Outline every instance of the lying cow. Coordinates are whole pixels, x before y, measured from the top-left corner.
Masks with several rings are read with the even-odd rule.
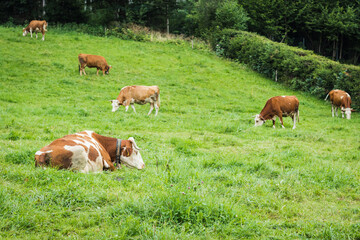
[[[23,28],[23,36],[25,36],[30,32],[32,39],[32,33],[35,32],[36,34],[36,38],[38,38],[37,34],[40,32],[42,33],[42,39],[44,42],[45,32],[47,31],[46,26],[47,28],[47,22],[45,20],[41,21],[36,20],[32,20],[26,28]]]
[[[256,115],[255,120],[255,126],[261,126],[267,120],[273,120],[273,128],[275,128],[275,123],[276,117],[279,117],[281,124],[282,128],[284,128],[283,121],[282,117],[290,116],[293,120],[293,130],[296,126],[296,117],[299,122],[299,103],[298,99],[294,96],[277,96],[269,99],[266,103],[260,114]]]
[[[325,99],[326,100],[330,95],[330,100],[332,104],[332,117],[334,117],[334,109],[336,113],[336,116],[338,116],[338,108],[340,107],[342,114],[342,118],[344,118],[344,111],[347,119],[351,119],[351,111],[352,113],[353,109],[351,109],[351,99],[350,95],[346,92],[341,90],[333,90],[329,92]]]
[[[101,71],[102,69],[103,75],[108,74],[109,74],[109,70],[113,67],[110,65],[108,65],[104,57],[95,55],[84,54],[80,54],[78,55],[79,65],[79,69],[80,75],[81,77],[83,72],[86,76],[85,69],[86,66],[90,68],[97,68],[97,76],[98,74],[100,69]]]
[[[35,153],[35,166],[49,166],[61,169],[70,169],[85,173],[92,172],[100,172],[106,169],[115,170],[114,162],[119,169],[121,162],[127,166],[139,169],[143,169],[145,166],[138,148],[133,137],[131,137],[127,140],[122,140],[114,138],[102,136],[91,131],[85,131],[78,133],[65,136],[52,142]]]
[[[148,114],[149,116],[154,109],[154,105],[156,111],[155,116],[157,116],[160,105],[160,94],[158,86],[127,86],[122,88],[116,100],[110,100],[112,103],[112,112],[115,112],[119,107],[121,105],[125,106],[125,110],[127,111],[130,104],[135,113],[137,113],[135,109],[134,104],[135,103],[142,105],[150,102],[150,110]]]

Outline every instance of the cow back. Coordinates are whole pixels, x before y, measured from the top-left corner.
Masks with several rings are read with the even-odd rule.
[[[102,171],[104,163],[103,162],[104,159],[110,159],[109,155],[101,144],[92,136],[94,132],[86,131],[70,135],[67,135],[54,141],[37,152],[35,156],[36,165],[40,166],[49,165],[55,167],[77,170],[83,172],[95,172]]]

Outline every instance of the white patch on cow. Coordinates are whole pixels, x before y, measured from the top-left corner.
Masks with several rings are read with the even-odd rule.
[[[104,159],[103,163],[105,168],[108,168],[106,169],[110,168],[110,167],[106,161]]]
[[[340,99],[343,99],[344,96],[341,96]]]
[[[34,154],[36,155],[40,155],[44,153],[48,153],[53,152],[53,150],[49,150],[44,152],[40,151],[38,151]]]
[[[109,167],[107,163],[104,161],[100,151],[103,147],[92,137],[93,131],[88,131],[88,130],[83,133],[76,133],[79,139],[72,139],[73,143],[80,144],[86,146],[87,152],[84,147],[79,145],[73,146],[72,145],[73,149],[77,150],[77,154],[74,161],[75,154],[72,150],[73,154],[72,161],[72,165],[71,169],[80,170],[78,171],[86,173],[89,172],[100,172],[103,170],[104,162],[106,163],[105,167]],[[97,151],[98,157],[93,161],[89,159],[89,155],[91,146]],[[70,146],[66,146],[68,151]]]
[[[111,100],[112,106],[112,112],[113,112],[117,111],[120,105],[120,102],[117,100]]]
[[[282,96],[284,98],[287,96]]]
[[[345,109],[341,111],[345,112],[346,117],[347,119],[351,119],[351,108],[345,108]]]
[[[347,93],[346,93],[349,98],[351,98],[349,94]]]
[[[150,97],[145,99],[145,103],[152,103],[153,101],[154,100]]]
[[[255,117],[255,126],[259,126],[263,125],[265,121],[261,119],[260,118],[258,113]]]
[[[26,36],[29,32],[26,30],[23,32],[23,36]]]
[[[64,148],[64,149],[69,151],[73,153],[72,157],[71,158],[71,165],[70,169],[81,171],[83,171],[85,168],[87,164],[88,160],[88,156],[84,148],[83,147],[78,145],[72,146],[65,145]]]
[[[143,160],[139,151],[140,149],[137,145],[133,137],[131,137],[128,139],[132,144],[132,154],[128,157],[126,157],[122,155],[121,154],[120,159],[126,166],[133,167],[139,169],[139,170],[144,168],[145,166]],[[124,147],[122,152],[125,152],[126,148],[127,147]]]
[[[131,155],[132,156],[126,157],[122,155],[120,157],[121,161],[127,166],[129,167],[133,167],[139,169],[139,170],[144,168],[145,166],[144,162],[143,161],[142,157],[139,151],[138,151],[133,148],[133,151]],[[126,148],[124,148],[123,150],[124,152]]]

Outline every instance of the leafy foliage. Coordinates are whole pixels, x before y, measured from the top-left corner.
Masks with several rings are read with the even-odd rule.
[[[224,30],[216,39],[212,45],[218,53],[220,48],[224,56],[232,58],[246,64],[255,70],[273,79],[283,83],[297,90],[305,91],[322,98],[331,90],[335,88],[343,89],[351,94],[355,105],[359,106],[360,102],[360,68],[355,66],[341,64],[316,55],[311,52],[288,46],[284,44],[274,42],[258,35],[242,31]]]

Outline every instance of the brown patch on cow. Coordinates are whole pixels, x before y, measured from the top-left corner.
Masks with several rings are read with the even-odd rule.
[[[350,108],[351,108],[351,97],[348,96],[350,96],[347,92],[340,90],[333,90],[329,92],[329,94],[330,100],[333,105],[337,107]]]
[[[95,148],[92,146],[90,146],[88,157],[91,161],[96,162],[96,158],[97,159],[99,155]]]
[[[123,141],[122,146],[122,150],[123,148],[122,154],[124,157],[128,157],[131,156],[132,152],[133,152],[132,143],[128,140],[123,140],[122,143]]]

